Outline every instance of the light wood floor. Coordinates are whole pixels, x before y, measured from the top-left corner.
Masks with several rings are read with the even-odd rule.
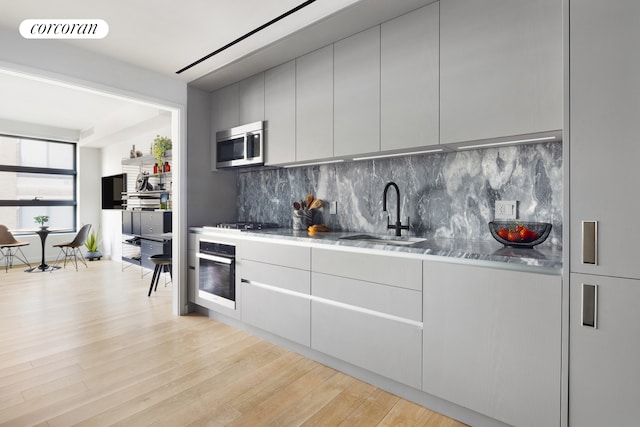
[[[156,425],[175,426],[197,425],[278,426],[316,425],[379,426],[462,426],[457,422],[244,332],[202,316],[175,317],[171,313],[171,284],[166,289],[161,282],[157,293],[147,298],[150,275],[141,279],[137,267],[121,272],[121,263],[103,260],[91,262],[77,273],[73,267],[51,273],[25,273],[21,267],[14,267],[8,274],[0,270],[0,425],[15,426],[119,425],[124,426]]]

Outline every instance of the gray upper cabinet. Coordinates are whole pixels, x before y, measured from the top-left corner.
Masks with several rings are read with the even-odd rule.
[[[442,144],[562,129],[562,83],[563,79],[562,56],[562,0],[485,0],[481,2],[464,0],[441,0],[440,5],[440,139]]]
[[[312,160],[333,157],[333,45],[330,45],[296,59],[296,160]]]
[[[265,116],[265,78],[264,73],[260,73],[236,83],[220,89],[212,93],[212,139],[215,139],[216,132],[244,124],[264,120]]]
[[[218,131],[240,125],[239,82],[220,89],[212,93],[212,125],[211,132],[212,140],[215,141],[215,135]]]
[[[239,113],[240,125],[264,120],[265,114],[265,88],[264,73],[259,73],[239,82]]]
[[[411,148],[439,144],[439,3],[435,3],[384,23],[381,28],[381,151]]]
[[[296,151],[295,144],[296,114],[295,110],[296,106],[296,72],[295,61],[291,61],[265,72],[265,119],[267,123],[266,136],[266,164],[273,165],[294,162]]]
[[[334,48],[334,156],[341,156],[375,152],[380,151],[380,27],[377,26],[335,43]]]
[[[640,52],[636,46],[640,36],[640,28],[637,24],[640,13],[640,2],[633,0],[617,0],[605,2],[572,1],[570,29],[570,128],[571,150],[570,162],[571,248],[571,271],[640,279],[637,242],[630,230],[637,221],[637,215],[640,210],[640,200],[637,196],[640,177],[638,166],[640,123]],[[581,222],[598,220],[597,250],[598,256],[597,265],[582,264],[581,253],[582,241]]]

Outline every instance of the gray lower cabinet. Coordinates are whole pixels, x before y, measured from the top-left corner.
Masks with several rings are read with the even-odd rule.
[[[524,426],[556,426],[561,424],[561,340],[562,280],[560,276],[511,271],[463,265],[424,261],[424,309],[423,390],[434,395],[511,425]]]
[[[311,160],[333,157],[333,44],[305,55],[296,59],[296,161]]]
[[[563,2],[558,0],[488,0],[480,1],[458,0],[440,0],[440,143],[450,143],[563,129],[563,65],[562,56]]]
[[[313,292],[311,330],[312,341],[310,346],[314,349],[417,389],[421,387],[421,365],[422,343],[421,308],[420,304],[421,292],[326,274],[312,273]]]
[[[242,321],[292,341],[310,347],[310,302],[309,298],[310,288],[310,275],[308,271],[251,261],[243,259],[241,278],[242,306]]]
[[[430,5],[381,24],[381,56],[380,60],[381,76],[381,117],[380,121],[381,129],[381,151],[412,148],[439,144],[439,1]]]
[[[244,241],[239,244],[241,257],[237,267],[237,272],[240,276],[241,308],[241,317],[244,322],[302,345],[310,346],[310,273],[309,269],[310,257],[310,249],[298,246],[250,241]]]
[[[312,253],[312,267],[311,348],[418,389],[421,385],[421,361],[422,354],[421,261],[398,257],[327,250],[313,248]],[[383,270],[390,274],[375,274]]]
[[[334,156],[342,156],[376,152],[380,149],[380,28],[377,26],[334,43]]]
[[[640,301],[640,281],[636,280],[580,274],[571,274],[569,376],[570,381],[569,408],[569,425],[578,427],[603,426],[636,426],[640,417],[640,407],[638,403],[638,384],[640,384],[640,370],[637,365],[640,358],[640,347],[637,340],[640,335],[640,319],[638,315],[638,301]],[[597,303],[594,307],[587,303],[583,306],[582,285],[597,286]],[[595,327],[590,326],[592,318],[596,320]],[[587,324],[583,326],[583,315]]]

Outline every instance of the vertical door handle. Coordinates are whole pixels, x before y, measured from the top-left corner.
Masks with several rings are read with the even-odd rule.
[[[597,317],[598,295],[598,286],[596,285],[582,284],[582,304],[581,311],[582,325],[596,329],[597,329]]]
[[[582,264],[597,264],[598,260],[597,253],[597,221],[582,221]]]

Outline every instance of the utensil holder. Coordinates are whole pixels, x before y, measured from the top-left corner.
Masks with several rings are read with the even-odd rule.
[[[293,230],[306,230],[309,226],[322,223],[322,214],[319,210],[315,209],[311,210],[305,210],[302,209],[298,210],[293,210],[292,223]]]
[[[305,211],[303,210],[295,210],[293,211],[292,222],[292,226],[293,230],[306,230],[308,226],[305,225],[306,221],[305,216]]]

